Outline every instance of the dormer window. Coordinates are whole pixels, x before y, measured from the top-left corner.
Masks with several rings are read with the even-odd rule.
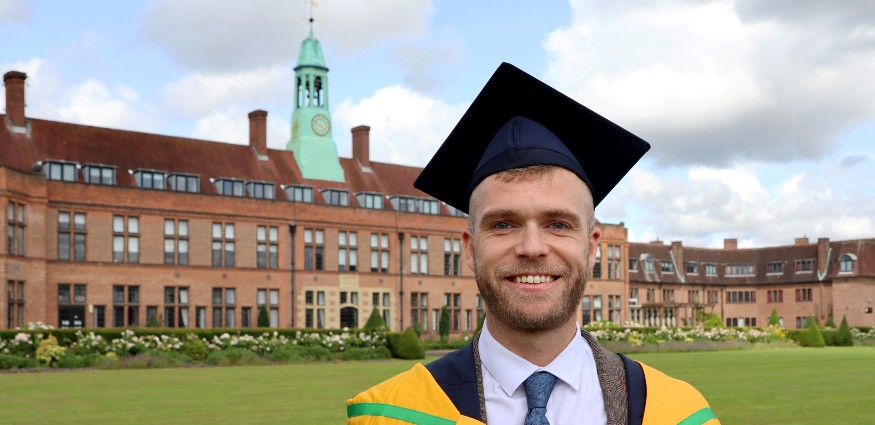
[[[383,195],[378,193],[366,193],[364,192],[356,194],[356,199],[360,206],[365,208],[374,209],[383,209]]]
[[[853,270],[854,264],[857,258],[854,254],[845,254],[840,257],[840,270],[839,268],[840,273],[851,273]]]
[[[450,215],[454,216],[463,217],[468,217],[468,214],[464,213],[464,212],[453,207],[448,204],[446,206],[450,214]]]
[[[259,182],[247,182],[246,185],[246,189],[249,197],[261,199],[275,199],[275,186],[273,183]]]
[[[174,173],[169,175],[168,179],[170,183],[170,189],[174,191],[181,192],[198,193],[200,192],[199,183],[200,180],[198,175]]]
[[[293,202],[310,203],[314,203],[313,191],[313,187],[301,186],[296,186],[286,186],[283,188],[286,194],[288,200]]]
[[[42,167],[47,179],[60,181],[75,182],[77,181],[77,164],[72,162],[56,161],[46,161],[42,163]]]
[[[106,185],[115,185],[115,176],[116,170],[114,166],[90,164],[83,166],[84,183]]]
[[[135,170],[133,174],[136,185],[140,188],[146,189],[165,190],[166,188],[166,175],[163,171],[143,170]]]
[[[349,195],[348,191],[343,190],[331,189],[326,189],[321,192],[326,204],[330,205],[347,206],[349,205]]]
[[[214,181],[217,193],[221,195],[229,196],[242,197],[244,196],[244,182],[241,180],[226,178],[221,178]]]
[[[389,198],[393,206],[397,211],[415,212],[427,214],[439,214],[439,205],[437,200],[400,196]]]

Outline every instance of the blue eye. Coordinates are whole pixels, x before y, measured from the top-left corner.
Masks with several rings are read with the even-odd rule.
[[[498,230],[506,230],[510,228],[510,226],[508,223],[504,222],[499,222],[495,224],[494,225],[493,227]]]
[[[559,222],[554,222],[549,225],[550,228],[556,230],[563,230],[568,228],[568,227],[565,223]]]

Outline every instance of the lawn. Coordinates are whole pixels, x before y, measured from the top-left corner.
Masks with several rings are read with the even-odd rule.
[[[343,424],[345,413],[344,400],[358,391],[410,367],[411,361],[370,361],[279,366],[105,371],[98,370],[0,374],[0,421],[4,424],[99,424],[138,423],[149,424],[256,423]],[[679,378],[690,381],[706,395],[723,424],[856,424],[871,423],[875,417],[875,347],[641,354],[633,357]]]

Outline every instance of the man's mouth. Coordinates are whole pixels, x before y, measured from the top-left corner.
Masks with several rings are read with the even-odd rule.
[[[531,284],[535,284],[548,283],[553,281],[557,279],[557,276],[549,275],[518,275],[511,278],[516,283]]]

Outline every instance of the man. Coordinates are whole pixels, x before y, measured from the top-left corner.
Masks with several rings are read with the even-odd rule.
[[[719,424],[704,398],[691,386],[601,347],[589,334],[581,330],[575,318],[595,256],[600,230],[595,226],[594,208],[649,148],[649,144],[509,64],[502,64],[416,181],[415,186],[469,215],[469,227],[462,232],[465,254],[488,310],[482,332],[467,346],[426,366],[419,365],[348,400],[348,424],[476,424],[481,423],[523,425],[606,424]]]

